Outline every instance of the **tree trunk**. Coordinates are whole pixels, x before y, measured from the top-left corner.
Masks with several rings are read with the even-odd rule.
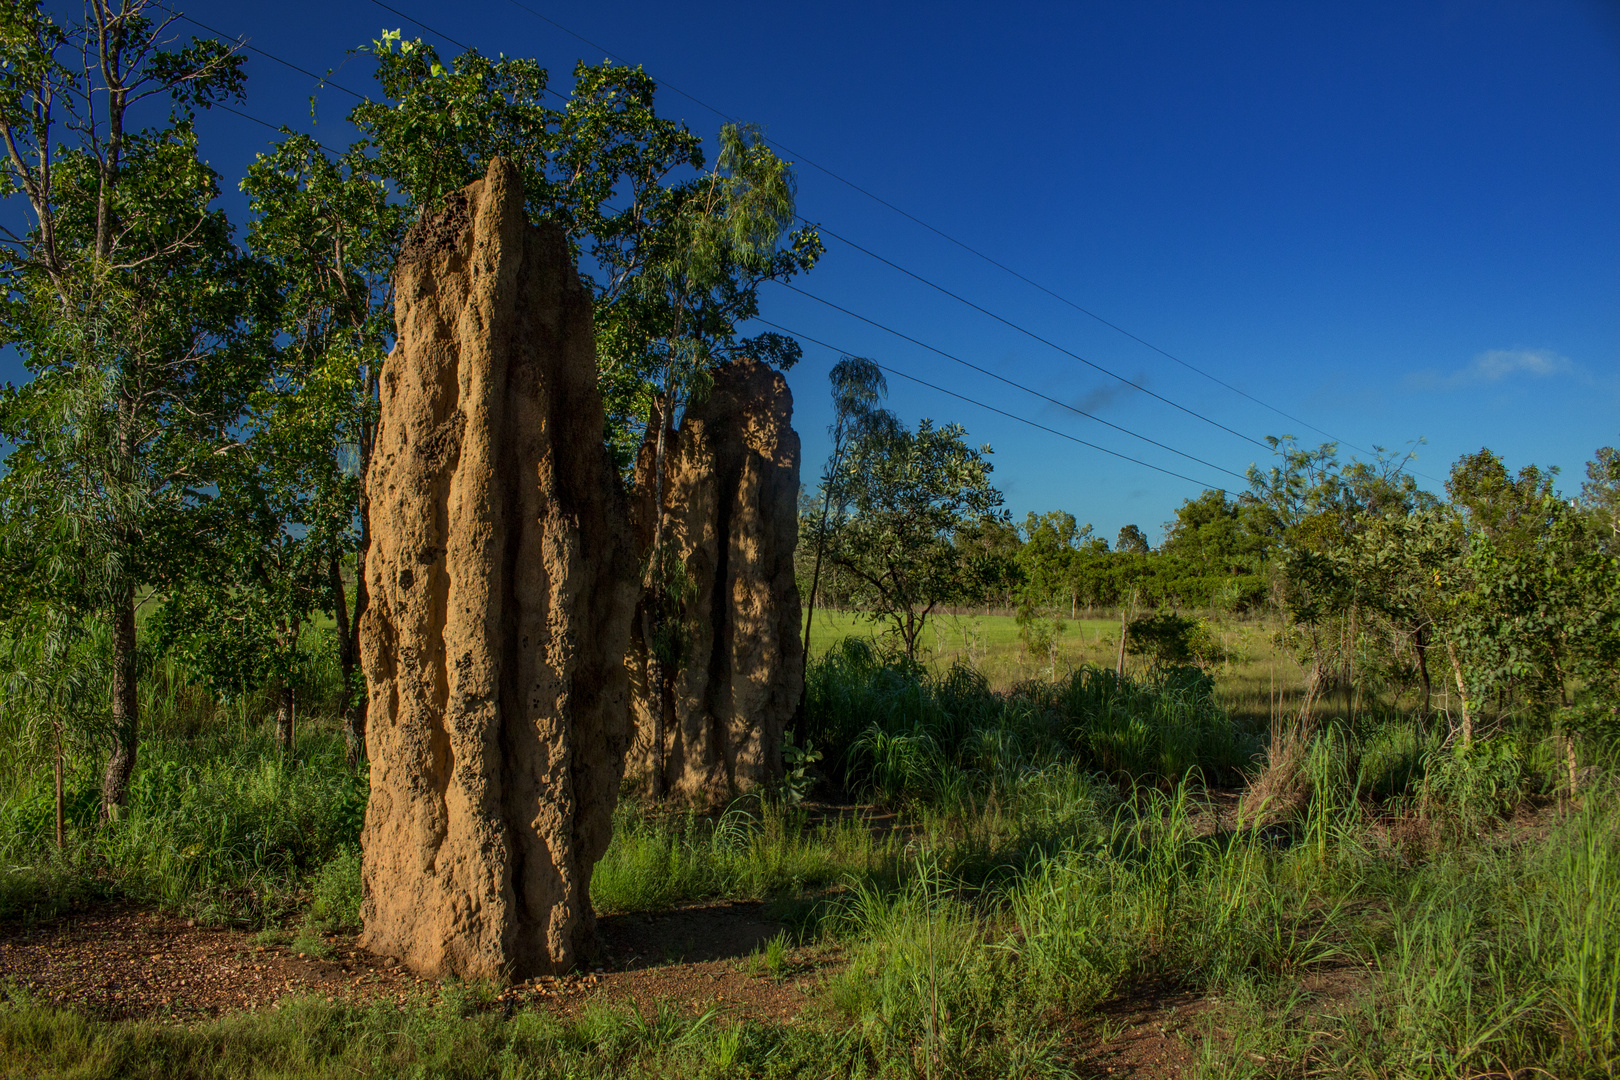
[[[1426,661],[1428,631],[1426,627],[1421,627],[1414,634],[1414,650],[1416,655],[1419,673],[1423,689],[1423,698],[1419,713],[1420,733],[1426,726],[1431,706],[1432,690],[1431,680]]]
[[[1353,733],[1355,725],[1358,689],[1355,664],[1358,630],[1358,606],[1352,602],[1350,615],[1349,636],[1346,661],[1347,665],[1347,709],[1349,716],[1349,728]]]
[[[348,615],[347,591],[342,579],[340,557],[334,552],[329,559],[330,584],[334,595],[334,611],[337,624],[341,683],[339,694],[339,712],[344,728],[347,764],[355,768],[365,757],[364,707],[356,705],[352,685],[357,653]]]
[[[1576,754],[1576,740],[1574,732],[1566,729],[1563,739],[1568,780],[1569,794],[1572,800],[1578,792],[1579,782],[1579,775],[1578,760]]]
[[[1125,674],[1127,627],[1127,607],[1121,606],[1121,628],[1116,671],[1116,684],[1122,688]]]
[[[652,796],[661,800],[667,791],[665,771],[666,717],[666,699],[672,696],[672,679],[665,671],[666,666],[659,655],[659,631],[663,628],[665,591],[663,558],[664,512],[663,502],[666,447],[666,434],[672,421],[666,412],[669,396],[666,391],[654,406],[654,418],[659,426],[654,459],[653,539],[649,562],[651,602],[648,621],[650,633],[644,630],[644,638],[648,643],[648,683],[657,703],[654,718],[652,740]]]
[[[810,647],[810,636],[824,551],[827,521],[830,512],[831,490],[830,486],[824,498],[824,505],[817,537],[812,579],[806,604],[806,620],[802,644],[801,673],[807,672]],[[807,729],[807,680],[801,677],[801,689],[793,720],[794,742],[801,748],[806,747]]]
[[[295,738],[293,704],[293,690],[291,686],[278,680],[274,687],[274,694],[276,702],[276,737],[278,746],[284,755],[293,752]]]
[[[359,641],[361,622],[369,607],[369,594],[366,575],[366,567],[371,541],[369,522],[369,500],[366,481],[376,436],[376,423],[372,421],[361,426],[360,435],[361,455],[357,503],[360,538],[355,554],[356,587],[353,611],[348,630],[348,652],[352,662],[358,666],[360,652]],[[362,684],[358,693],[348,699],[344,718],[346,741],[350,747],[351,764],[356,765],[366,757],[366,738],[369,703],[368,689]],[[380,401],[378,374],[374,367],[368,373],[368,393],[370,401]]]
[[[105,770],[102,788],[101,819],[105,821],[114,819],[127,802],[129,784],[136,762],[139,738],[137,647],[133,586],[125,586],[115,603],[112,613],[112,678],[111,711],[113,747]]]
[[[1326,663],[1323,658],[1323,648],[1318,638],[1316,627],[1313,624],[1311,631],[1311,667],[1306,680],[1306,684],[1300,708],[1296,717],[1295,729],[1302,736],[1314,732],[1315,728],[1314,707],[1323,690],[1323,686],[1328,680]]]
[[[1319,659],[1313,657],[1311,668],[1307,675],[1306,684],[1301,704],[1296,720],[1296,729],[1302,733],[1314,730],[1314,706],[1321,693],[1323,684],[1327,679],[1323,666]]]
[[[55,821],[55,845],[60,850],[65,844],[65,804],[62,723],[58,717],[53,723],[55,740],[54,769]]]
[[[1461,711],[1463,720],[1462,741],[1465,747],[1471,744],[1473,737],[1473,720],[1469,705],[1466,684],[1458,655],[1453,641],[1447,640],[1447,649],[1459,694]]]

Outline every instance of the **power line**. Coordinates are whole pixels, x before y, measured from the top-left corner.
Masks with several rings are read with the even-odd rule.
[[[278,133],[287,134],[301,134],[283,126],[275,124],[220,102],[214,102],[208,107],[217,108],[269,129]],[[329,155],[338,156],[338,152],[333,150],[312,137],[307,135],[318,147]]]
[[[372,3],[408,21],[464,50],[468,50],[472,47],[461,42],[447,34],[430,26],[418,19],[403,12],[380,0],[371,0]]]
[[[822,173],[1019,280],[1185,368],[1287,419],[1365,454],[1372,452],[1334,436],[1330,433],[1269,403],[1182,359],[1040,283],[862,186],[768,137],[767,142],[789,157]],[[517,0],[508,0],[515,6],[566,34],[621,62],[627,62],[623,57]],[[659,83],[724,120],[735,122],[736,118],[665,80],[659,79]],[[1231,432],[1259,445],[1266,445],[1236,432]],[[841,237],[836,237],[853,247],[859,247]]]
[[[937,284],[862,246],[828,229],[823,228],[822,231],[843,243],[905,274],[922,283],[927,285],[956,300],[1032,338],[1087,365],[1156,399],[1171,405],[1190,416],[1194,417],[1263,448],[1270,449],[1268,445],[1249,436],[1243,434],[1214,419],[1196,411],[1188,408],[1131,380],[1085,358],[1076,353],[1061,346],[985,308]],[[396,8],[386,3],[382,0],[370,0],[376,5],[402,18],[408,19],[429,32],[441,37],[463,49],[467,49],[467,46],[446,34],[417,20]],[[1119,429],[1160,447],[1182,456],[1235,476],[1239,475],[1224,468],[1174,449],[1145,436],[1139,435],[1126,429],[1120,428]],[[266,56],[290,68],[319,79],[320,77],[298,66],[252,46],[246,46],[254,51]],[[550,20],[515,0],[510,1],[517,6],[545,21],[552,22]],[[195,20],[188,20],[203,28],[221,36],[228,36]],[[335,87],[356,97],[363,98],[363,96],[334,83]],[[1046,398],[1065,408],[1073,408],[1065,403],[1054,399]],[[1077,409],[1071,409],[1093,419],[1100,419]],[[1039,393],[1017,384],[1012,384],[1031,393]],[[811,299],[819,299],[813,295]],[[852,312],[845,312],[853,316]],[[1108,423],[1106,420],[1098,422]],[[1108,424],[1116,428],[1117,425]],[[800,217],[801,222],[806,220]],[[588,40],[586,44],[592,44]],[[699,99],[693,98],[696,102]]]
[[[1048,402],[1097,422],[1184,458],[1240,479],[1246,479],[1243,475],[1204,459],[1177,449],[1167,444],[1097,416],[1087,411],[1055,398],[977,365],[913,338],[899,331],[847,309],[785,282],[778,282],[783,286],[853,317],[939,355],[996,379]],[[1211,418],[1185,407],[1111,371],[1036,334],[1023,327],[976,304],[874,252],[830,230],[824,230],[829,235],[851,247],[911,277],[1008,326],[1081,362],[1176,408],[1238,437],[1269,450],[1272,449],[1269,444],[1261,443]],[[1013,418],[1079,443],[1112,455],[1179,478],[1196,483],[1200,482],[1181,474],[1162,469],[1128,456],[1117,453],[1076,438],[1026,419],[983,404],[918,379],[896,370],[895,374],[950,395]],[[360,99],[365,100],[365,96],[271,53],[248,44],[244,38],[237,39],[245,47],[276,62]],[[371,0],[374,4],[412,22],[430,32],[465,50],[471,47],[402,12],[381,0]],[[222,103],[215,103],[220,108],[235,115],[273,131],[282,132],[290,130]],[[194,24],[211,33],[224,37],[230,36],[193,18],[180,13],[169,12]],[[317,146],[329,154],[337,153],[314,139]],[[561,100],[564,96],[548,87],[546,91]],[[546,19],[514,0],[511,1],[540,18]],[[678,88],[670,87],[679,93]],[[807,340],[816,340],[807,336]]]
[[[249,43],[249,39],[242,35],[233,36],[210,26],[187,14],[167,8],[160,4],[153,4],[177,19],[181,19],[219,37],[236,41],[240,46],[290,69],[315,79],[319,83],[329,86],[364,101],[365,96],[334,81],[257,47]]]
[[[1245,481],[1246,477],[1239,473],[1171,446],[1082,409],[912,337],[907,334],[784,281],[777,281],[781,286],[917,346],[1055,405],[1187,459]]]
[[[829,236],[979,312],[1049,347],[1179,410],[1248,442],[1269,450],[1269,445],[1174,401],[1112,371],[920,275],[836,233],[817,226]]]
[[[998,321],[1106,375],[1130,386],[1187,414],[1263,449],[1271,450],[1269,444],[1238,431],[1206,415],[1182,405],[1045,338],[886,258],[824,227],[816,226],[829,236]],[[538,12],[517,0],[509,0],[514,5],[611,57],[617,55]],[[817,164],[795,154],[788,148],[772,141],[782,151],[845,183],[908,217],[912,216]],[[725,119],[733,119],[727,114],[664,80],[660,80],[661,84]],[[968,250],[973,250],[931,226],[927,226]],[[800,217],[805,224],[814,224]]]
[[[1063,408],[1189,460],[1242,480],[1243,475],[1107,420],[933,346],[786,282],[777,282],[782,286],[952,361]],[[1017,415],[985,404],[895,369],[883,368],[896,375],[938,391],[1115,457],[1206,487],[1213,487],[1187,476],[1100,446]],[[281,132],[287,129],[228,105],[218,104],[226,111],[273,131]],[[800,335],[762,319],[755,320],[830,349],[834,347],[806,335]],[[335,152],[317,141],[317,145],[329,154]]]
[[[1206,489],[1225,491],[1225,489],[1107,448],[958,393],[890,366],[872,361],[881,370],[959,400],[1097,451],[1199,486]],[[855,355],[849,350],[840,349],[816,338],[757,316],[754,321],[844,355]]]
[[[1197,479],[1108,448],[956,392],[900,370],[874,361],[879,368],[891,374],[943,394],[1099,452],[1208,489],[1227,490]],[[1046,400],[1173,453],[1241,479],[1246,479],[1238,473],[1176,449],[1062,402],[932,346],[782,282],[787,287],[928,350]],[[756,316],[755,321],[779,331],[846,355],[851,354],[816,338]],[[273,131],[281,132],[287,129],[227,105],[216,103],[216,107]],[[317,145],[330,154],[334,152],[317,141]]]

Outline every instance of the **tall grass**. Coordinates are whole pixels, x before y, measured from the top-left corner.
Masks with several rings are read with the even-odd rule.
[[[714,898],[753,900],[789,897],[851,878],[875,873],[895,858],[895,843],[878,839],[863,819],[843,818],[810,826],[806,810],[768,802],[736,804],[715,820],[693,813],[663,819],[642,815],[634,806],[620,806],[610,846],[592,874],[591,891],[593,907],[606,913],[657,910],[687,901]]]
[[[832,780],[851,791],[891,803],[961,803],[1017,784],[1019,777],[1062,763],[1093,770],[1125,782],[1172,786],[1194,769],[1211,781],[1235,782],[1263,744],[1257,733],[1241,729],[1214,700],[1212,680],[1191,669],[1178,669],[1143,679],[1119,677],[1100,668],[1084,667],[1053,683],[1022,683],[1007,693],[995,693],[981,674],[962,664],[936,674],[900,656],[882,653],[863,638],[847,638],[812,665],[807,675],[807,711],[812,739],[824,749]]]
[[[664,1004],[636,1014],[595,1006],[569,1022],[483,1010],[465,988],[399,1012],[296,1005],[277,1017],[242,1018],[175,1033],[141,1025],[97,1027],[15,997],[0,1006],[0,1055],[30,1072],[128,1075],[701,1076],[1065,1076],[1097,1010],[1151,983],[1210,995],[1205,1074],[1465,1077],[1536,1070],[1577,1080],[1620,1073],[1620,790],[1610,770],[1560,816],[1550,809],[1556,763],[1542,742],[1521,729],[1496,730],[1466,746],[1402,717],[1326,723],[1276,739],[1221,707],[1208,678],[1185,670],[1126,680],[1094,667],[997,693],[969,667],[931,672],[855,640],[833,649],[808,672],[810,736],[827,753],[825,794],[854,793],[886,805],[857,810],[743,801],[717,817],[624,805],[592,882],[593,905],[605,912],[649,911],[704,898],[791,900],[793,931],[842,957],[801,1025],[731,1024]],[[77,842],[60,856],[50,846],[48,790],[36,773],[0,805],[0,913],[115,889],[215,918],[268,920],[308,903],[310,922],[343,929],[356,923],[365,774],[348,770],[334,725],[318,717],[290,758],[279,752],[249,698],[202,700],[177,668],[152,665],[142,684],[157,722],[119,821],[94,829],[96,768],[84,763],[70,778]],[[1554,823],[1529,843],[1503,825],[1528,802]],[[1250,785],[1240,813],[1221,811],[1205,797],[1214,786]],[[1333,976],[1336,1000],[1304,1006],[1303,987]],[[1397,825],[1416,821],[1429,831],[1416,848],[1391,839]]]
[[[310,732],[290,759],[282,754],[269,733],[258,726],[221,728],[187,738],[150,739],[143,745],[127,806],[117,820],[98,827],[99,776],[85,768],[72,776],[68,802],[75,827],[68,848],[58,852],[52,844],[52,793],[41,785],[27,798],[12,798],[0,806],[0,874],[9,882],[0,893],[0,915],[49,906],[58,898],[26,883],[56,881],[66,874],[99,879],[100,886],[209,919],[267,919],[291,907],[309,877],[359,839],[367,792],[365,774],[345,767],[343,739],[330,731]]]

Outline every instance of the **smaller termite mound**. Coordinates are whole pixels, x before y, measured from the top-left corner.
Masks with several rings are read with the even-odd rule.
[[[650,791],[699,805],[712,804],[742,792],[767,788],[781,778],[781,740],[799,699],[803,678],[800,599],[794,571],[801,441],[791,425],[793,399],[781,374],[766,364],[744,358],[716,371],[709,395],[688,407],[678,430],[666,428],[663,503],[667,587],[678,616],[659,632],[646,592],[635,621],[628,658],[637,733],[627,769]],[[631,522],[645,566],[653,557],[656,439],[661,419],[655,415],[638,458]],[[655,644],[670,663],[663,695],[651,684]]]
[[[425,974],[517,979],[566,970],[594,952],[594,917],[588,900],[592,868],[606,849],[631,729],[623,652],[638,589],[623,492],[603,444],[604,412],[597,385],[591,299],[575,273],[561,229],[526,222],[518,170],[496,158],[484,178],[456,193],[408,234],[396,271],[398,344],[383,368],[377,441],[367,479],[371,547],[364,567],[372,600],[361,625],[362,658],[369,689],[370,796],[363,836],[364,946]]]

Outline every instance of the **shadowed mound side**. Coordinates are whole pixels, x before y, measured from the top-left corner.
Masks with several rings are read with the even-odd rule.
[[[680,627],[682,660],[665,699],[664,791],[702,805],[770,784],[781,777],[781,736],[796,707],[803,681],[800,628],[801,605],[792,561],[798,537],[799,437],[791,426],[792,398],[783,376],[767,364],[744,358],[717,370],[709,396],[687,408],[678,432],[667,431],[664,500],[667,541],[684,565],[687,580]],[[648,647],[638,618],[628,657],[637,730],[629,768],[633,776],[650,781],[656,767],[654,710],[657,695],[648,684]],[[639,456],[632,516],[640,551],[651,551],[653,533],[654,422]]]

